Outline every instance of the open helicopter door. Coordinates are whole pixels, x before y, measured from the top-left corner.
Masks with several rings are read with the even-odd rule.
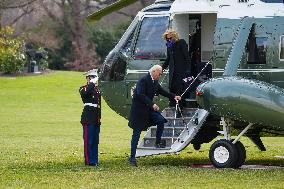
[[[203,63],[203,64],[209,61],[213,54],[213,46],[214,34],[217,17],[217,13],[206,13],[197,13],[191,14],[187,13],[183,14],[177,14],[173,15],[173,28],[179,33],[181,38],[185,39],[188,43],[189,47],[189,51],[191,60],[193,75],[197,75],[198,71],[200,70],[199,65]]]
[[[214,35],[215,27],[217,19],[217,12],[188,12],[186,13],[177,13],[172,15],[172,26],[179,34],[181,39],[185,39],[188,44],[191,68],[191,76],[192,74],[195,78],[199,72],[202,70],[207,62],[212,58],[213,54],[213,47]],[[207,79],[212,77],[212,66],[208,65],[201,73],[198,78],[198,83],[205,81]]]

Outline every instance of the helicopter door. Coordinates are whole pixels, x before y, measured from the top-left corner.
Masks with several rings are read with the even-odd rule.
[[[217,20],[217,13],[203,13],[201,14],[175,14],[173,17],[173,28],[179,33],[180,37],[188,41],[190,60],[191,58],[191,71],[193,76],[195,76],[202,70],[206,63],[210,60],[213,55],[213,47],[214,33],[215,27]],[[204,73],[199,77],[202,81],[209,77],[211,77],[212,73],[212,68],[208,66],[205,71],[201,72]]]
[[[166,46],[164,41],[162,38],[163,33],[165,32],[169,25],[169,15],[147,15],[141,18],[140,24],[137,29],[134,35],[135,35],[132,44],[132,52],[131,56],[128,61],[127,67],[126,80],[126,85],[128,89],[126,95],[128,99],[128,103],[131,103],[131,90],[139,79],[144,75],[148,73],[148,71],[153,65],[158,64],[162,65],[166,58]],[[165,78],[164,81],[168,81]]]
[[[173,28],[179,33],[180,37],[188,42],[189,50],[189,54],[191,62],[191,74],[196,77],[199,73],[203,70],[198,79],[201,82],[208,78],[212,77],[212,69],[211,65],[207,65],[206,69],[203,69],[206,64],[211,58],[213,55],[213,47],[214,33],[215,27],[217,20],[217,13],[211,13],[191,14],[183,13],[181,14],[177,14],[173,15]]]

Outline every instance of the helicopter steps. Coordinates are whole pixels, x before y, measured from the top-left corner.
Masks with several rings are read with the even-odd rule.
[[[163,116],[169,121],[164,125],[164,129],[161,141],[164,145],[165,143],[165,148],[155,148],[156,135],[157,127],[155,126],[150,127],[142,140],[137,148],[136,153],[136,157],[140,157],[147,156],[162,154],[170,153],[174,153],[178,152],[182,150],[187,146],[188,146],[199,130],[205,121],[209,113],[205,109],[189,108],[183,108],[183,117],[179,118],[175,118],[175,108],[167,108],[162,111]]]

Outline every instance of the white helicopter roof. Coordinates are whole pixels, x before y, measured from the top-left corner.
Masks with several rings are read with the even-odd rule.
[[[181,14],[189,12],[194,13],[214,12],[216,12],[217,14],[218,10],[216,4],[214,1],[206,0],[198,0],[200,1],[192,0],[176,0],[172,5],[170,10],[172,13]]]
[[[258,18],[273,16],[284,16],[284,3],[265,3],[259,0],[249,0],[245,1],[231,0],[214,0],[216,1],[210,0],[175,0],[172,5],[170,11],[173,14],[183,14],[188,13],[192,14],[213,13],[217,13],[217,18],[238,18],[242,17],[247,16]]]

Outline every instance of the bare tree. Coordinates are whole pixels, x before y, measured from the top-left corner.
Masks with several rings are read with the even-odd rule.
[[[98,6],[99,1],[87,0],[40,0],[41,5],[49,17],[54,22],[63,27],[65,32],[70,36],[72,43],[72,51],[74,60],[69,60],[67,67],[71,69],[76,70],[84,71],[91,68],[97,67],[99,59],[96,54],[95,47],[90,45],[86,39],[85,22],[85,17],[92,8]]]
[[[1,0],[0,3],[0,29],[2,26],[2,19],[4,12],[12,9],[16,9],[19,10],[19,14],[14,17],[13,18],[7,25],[12,25],[16,23],[18,21],[23,17],[28,14],[29,14],[34,11],[33,3],[38,0],[16,0],[18,1],[12,0]]]
[[[72,56],[63,59],[69,64],[66,64],[68,68],[76,70],[86,70],[98,66],[99,62],[99,58],[96,54],[95,47],[88,43],[87,39],[85,17],[91,13],[115,2],[117,0],[0,0],[0,28],[2,22],[6,25],[14,25],[20,30],[24,28],[28,29],[31,28],[36,24],[35,21],[40,21],[39,18],[44,15],[51,19],[53,23],[61,26],[68,35],[72,45]],[[29,40],[51,48],[58,48],[60,44],[60,39],[50,32],[53,29],[50,29],[52,24],[44,25],[44,28],[40,33],[33,33],[29,34]],[[155,0],[138,0],[133,10],[130,6],[115,13],[117,14],[133,18],[136,13],[136,8],[141,9],[141,4],[143,7]],[[1,20],[3,14],[6,19]],[[39,19],[33,20],[35,16]],[[111,17],[110,21],[112,21]]]
[[[87,41],[85,27],[86,29],[85,17],[92,12],[108,5],[115,2],[115,0],[39,0],[43,8],[49,17],[56,23],[62,26],[67,33],[71,36],[72,46],[73,51],[75,59],[66,64],[68,68],[76,70],[86,70],[98,66],[99,60],[98,56],[96,54],[95,47],[90,45]],[[119,11],[118,13],[122,14],[126,16],[132,16],[129,14],[127,12]],[[147,2],[144,0],[139,0],[142,5],[145,6]]]

